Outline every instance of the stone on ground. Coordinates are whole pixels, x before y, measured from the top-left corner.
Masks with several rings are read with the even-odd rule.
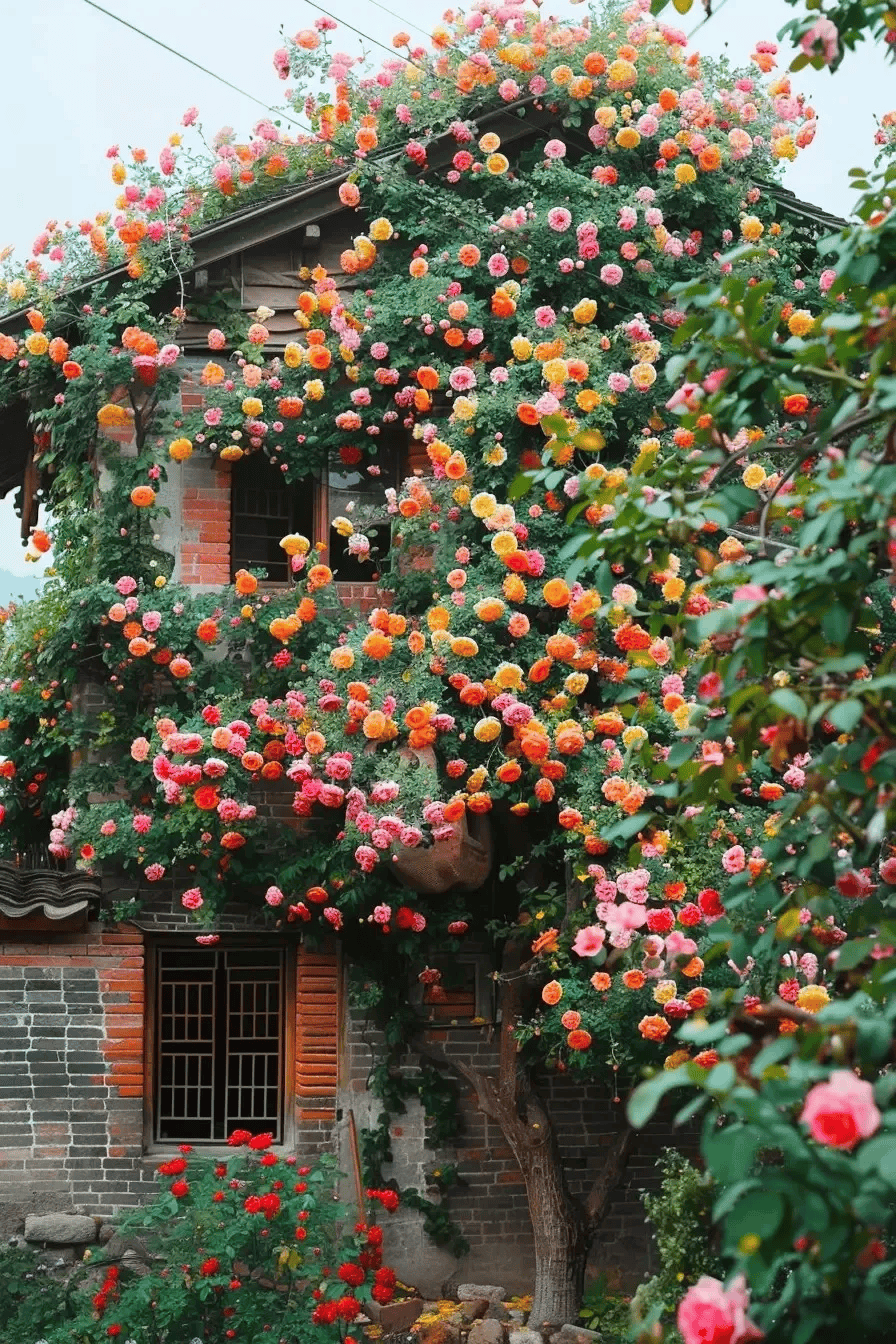
[[[505,1289],[501,1286],[467,1283],[457,1286],[456,1296],[459,1301],[473,1301],[479,1299],[485,1299],[491,1303],[498,1303],[504,1300]]]
[[[45,1215],[27,1215],[25,1222],[25,1239],[30,1242],[44,1242],[56,1245],[72,1245],[96,1242],[97,1225],[93,1217],[67,1214],[47,1214]]]
[[[469,1333],[468,1344],[504,1344],[504,1328],[499,1321],[492,1319],[480,1319],[475,1321]]]

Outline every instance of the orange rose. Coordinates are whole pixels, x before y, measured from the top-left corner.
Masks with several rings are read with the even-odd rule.
[[[375,660],[380,661],[388,657],[393,649],[393,641],[378,631],[371,631],[364,639],[362,643],[362,651],[369,657]]]
[[[555,578],[548,581],[544,586],[542,591],[545,602],[553,608],[561,608],[568,605],[570,598],[570,589],[562,579]]]
[[[544,986],[541,993],[541,997],[544,1003],[552,1006],[557,1004],[563,996],[564,991],[562,985],[553,979]]]
[[[653,1015],[642,1018],[638,1025],[639,1032],[646,1039],[656,1041],[662,1041],[670,1031],[670,1025],[668,1021],[659,1015]]]

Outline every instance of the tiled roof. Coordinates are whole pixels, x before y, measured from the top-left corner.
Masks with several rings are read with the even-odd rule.
[[[79,872],[67,873],[44,869],[20,868],[8,861],[0,861],[0,914],[8,918],[17,919],[39,914],[51,920],[63,920],[86,911],[89,905],[100,901],[101,889],[98,880]]]

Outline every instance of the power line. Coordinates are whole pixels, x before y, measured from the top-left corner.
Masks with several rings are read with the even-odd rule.
[[[392,57],[400,60],[407,64],[415,64],[402,57],[398,57],[394,48],[388,47],[378,40],[338,16],[325,9],[315,0],[304,0],[310,7],[320,12],[367,41],[379,47]],[[87,0],[89,4],[93,0]]]
[[[688,40],[693,37],[696,32],[724,7],[728,0],[721,0],[714,9],[710,8],[701,21],[687,35]]]
[[[117,22],[231,89],[275,115],[284,119],[304,130],[313,132],[312,128],[265,103],[243,89],[150,34],[138,28],[125,19],[100,5],[93,0],[82,0],[85,4]]]
[[[393,17],[409,27],[414,29],[428,39],[430,37],[430,33],[405,18],[401,15],[382,4],[377,0],[369,0],[369,2],[379,9]]]

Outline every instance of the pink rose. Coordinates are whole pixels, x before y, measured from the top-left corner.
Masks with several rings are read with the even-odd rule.
[[[604,929],[598,926],[589,926],[579,930],[571,948],[579,957],[590,957],[596,955],[603,947],[606,935]]]
[[[686,1344],[739,1344],[743,1341],[763,1339],[764,1333],[745,1317],[749,1306],[749,1296],[743,1275],[739,1275],[727,1290],[719,1280],[704,1275],[688,1291],[678,1307],[677,1324]]]
[[[811,58],[821,56],[826,65],[831,65],[838,55],[839,49],[839,34],[836,26],[829,18],[820,18],[803,34],[800,43],[803,52]]]
[[[859,1140],[869,1138],[880,1127],[881,1115],[874,1102],[872,1084],[858,1078],[850,1070],[837,1070],[832,1073],[827,1081],[815,1085],[807,1094],[800,1120],[808,1125],[813,1139],[823,1145],[850,1151]]]
[[[181,897],[181,904],[183,908],[190,910],[195,910],[200,908],[204,903],[199,887],[186,890]]]

